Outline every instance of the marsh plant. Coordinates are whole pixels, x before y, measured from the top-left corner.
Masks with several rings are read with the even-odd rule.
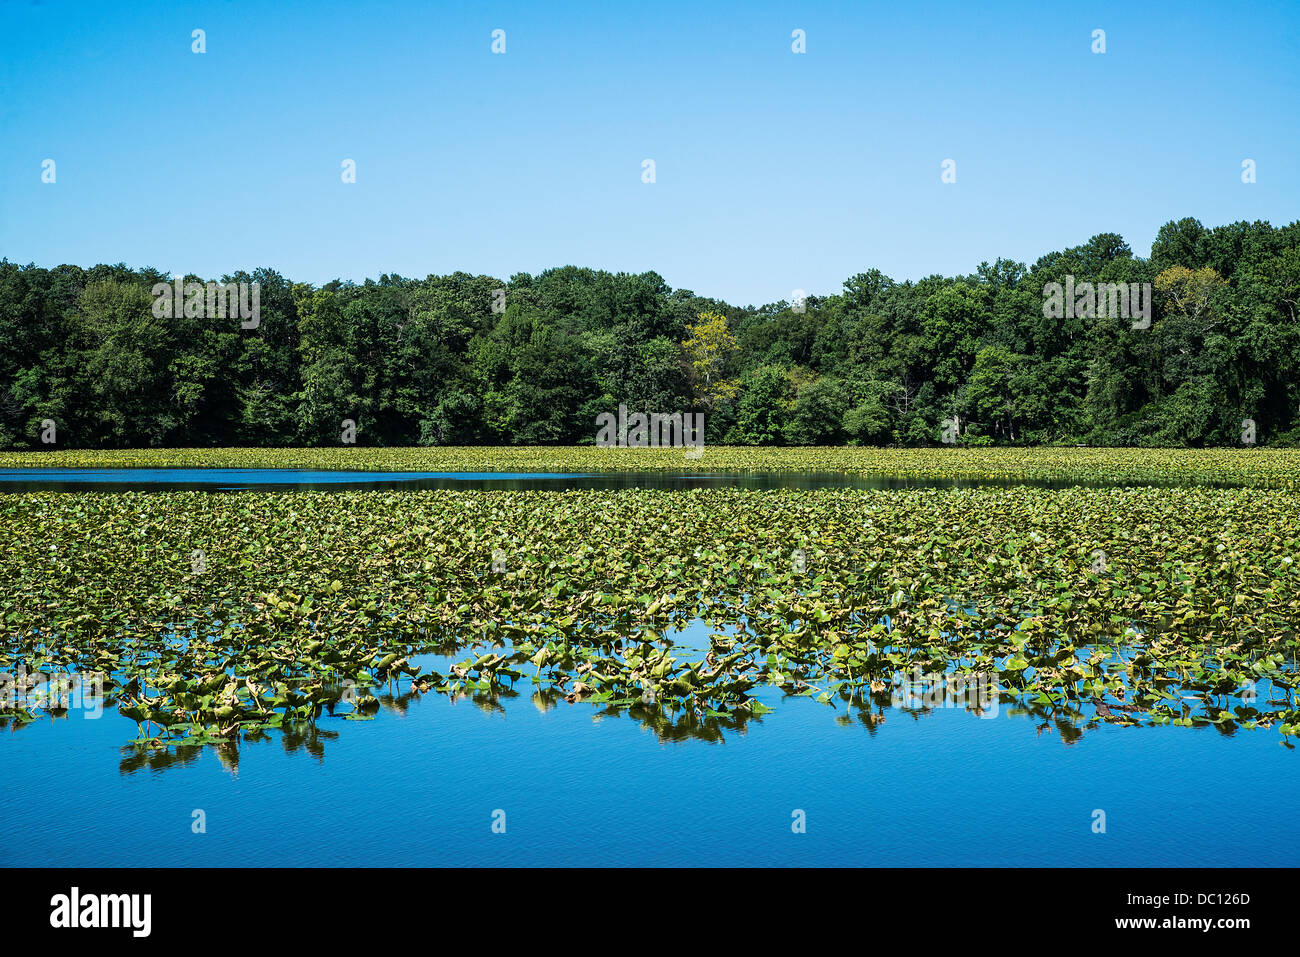
[[[1300,635],[1300,521],[1289,490],[1257,488],[1017,488],[859,490],[531,491],[297,492],[233,495],[186,492],[127,494],[39,492],[0,496],[1,669],[34,673],[105,673],[105,700],[152,746],[233,744],[275,732],[322,739],[321,721],[369,719],[427,693],[497,711],[519,696],[545,707],[582,704],[632,716],[666,739],[719,736],[800,697],[819,702],[876,729],[899,675],[964,675],[971,709],[1035,715],[1073,737],[1100,725],[1213,726],[1223,733],[1273,727],[1286,747],[1300,729],[1295,693]],[[672,636],[701,622],[709,631],[707,648],[686,650]],[[29,700],[17,701],[0,722],[18,728],[36,718]],[[176,558],[204,541],[206,573]],[[946,677],[916,691],[953,695]],[[792,529],[800,533],[804,570],[790,547]],[[507,572],[489,571],[498,549],[507,553]]]

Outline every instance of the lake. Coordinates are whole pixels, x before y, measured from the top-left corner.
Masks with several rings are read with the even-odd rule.
[[[318,735],[272,735],[225,755],[217,748],[172,749],[150,763],[122,746],[124,722],[109,715],[90,721],[75,711],[4,736],[0,754],[6,780],[1,822],[14,838],[0,845],[4,865],[565,865],[803,864],[866,865],[1289,866],[1300,843],[1300,761],[1265,730],[1224,735],[1213,729],[1097,727],[1066,744],[1057,725],[1025,715],[982,718],[955,706],[914,714],[887,707],[876,723],[769,689],[759,696],[776,710],[707,741],[688,734],[665,740],[643,722],[585,703],[538,706],[521,683],[520,694],[496,707],[432,696],[390,701],[370,723],[321,718]],[[207,833],[191,833],[194,809],[205,812]],[[506,833],[492,833],[493,812],[505,811]],[[791,831],[796,809],[806,815],[806,833]],[[1093,833],[1094,812],[1105,812],[1106,833]],[[703,638],[702,628],[679,638]]]
[[[791,489],[843,488],[874,490],[918,488],[966,488],[1027,486],[1047,488],[1173,487],[1188,483],[1167,480],[1137,481],[1112,479],[974,478],[947,479],[869,476],[832,472],[754,472],[680,473],[645,471],[609,471],[589,473],[533,472],[421,472],[255,468],[21,468],[0,470],[0,492],[57,491],[224,491],[482,489],[505,490],[611,490],[637,488],[680,490],[700,488]],[[1234,482],[1200,482],[1208,487],[1238,487]]]
[[[852,865],[1291,866],[1300,847],[1300,758],[1267,729],[1093,726],[1005,705],[990,717],[961,706],[921,708],[819,702],[764,685],[754,695],[773,711],[745,719],[610,708],[537,692],[525,679],[500,694],[407,695],[405,679],[382,696],[374,721],[353,721],[322,714],[315,729],[265,733],[233,745],[143,750],[127,743],[132,723],[108,709],[97,719],[77,709],[0,729],[0,771],[5,781],[0,823],[12,838],[0,844],[0,863],[7,866],[438,865]],[[689,488],[700,482],[755,488],[888,487],[844,476],[502,473],[379,473],[208,469],[84,470],[53,469],[0,472],[0,490],[208,489],[212,491],[381,488]],[[699,622],[672,636],[679,650],[708,648],[708,629]],[[418,663],[446,670],[449,660],[427,654]],[[898,480],[901,487],[936,487],[934,482]],[[206,830],[193,832],[198,810]]]

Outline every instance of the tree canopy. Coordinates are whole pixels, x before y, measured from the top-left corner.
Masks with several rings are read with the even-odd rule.
[[[1148,259],[1137,258],[1119,235],[1105,234],[1027,265],[998,259],[969,275],[896,282],[875,269],[850,277],[838,294],[743,308],[670,287],[653,271],[632,276],[570,266],[503,279],[465,274],[310,284],[292,282],[269,267],[219,278],[260,286],[260,320],[254,329],[222,316],[155,315],[151,288],[172,278],[148,268],[19,265],[0,259],[0,448],[42,448],[43,423],[53,421],[60,447],[306,446],[339,444],[343,420],[353,420],[360,445],[537,444],[592,443],[602,411],[706,412],[706,441],[715,444],[836,444],[921,445],[941,442],[947,420],[959,444],[1240,445],[1244,419],[1252,420],[1259,444],[1295,445],[1300,438],[1300,226],[1240,222],[1213,228],[1185,218],[1162,226]],[[1105,309],[1105,289],[1133,290],[1149,283],[1151,318],[1145,325]],[[1068,289],[1096,289],[1097,308],[1044,309],[1046,287],[1069,281]]]

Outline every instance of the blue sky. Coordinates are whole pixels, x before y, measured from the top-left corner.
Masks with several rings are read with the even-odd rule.
[[[1284,224],[1300,218],[1300,3],[933,3],[406,3],[73,3],[0,0],[0,257],[41,264],[117,262],[209,276],[266,264],[301,282],[466,271],[504,277],[566,264],[661,274],[669,284],[744,305],[839,291],[844,278],[874,266],[899,279],[969,272],[999,256],[1028,262],[1107,230],[1121,233],[1141,256],[1163,222],[1190,215],[1211,226],[1245,218]],[[506,54],[491,53],[493,29],[506,30]],[[190,52],[195,28],[206,30],[206,54]],[[357,183],[340,181],[344,159],[356,160]],[[1257,163],[1257,183],[1240,182],[1245,158]],[[941,162],[956,161],[956,183],[941,183]],[[806,31],[806,54],[790,51],[795,28]],[[40,181],[44,159],[56,160],[56,183]],[[1105,29],[1106,53],[1092,53],[1092,30]],[[641,182],[646,158],[656,161],[656,183]]]

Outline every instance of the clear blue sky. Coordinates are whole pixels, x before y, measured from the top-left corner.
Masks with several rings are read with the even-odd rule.
[[[1026,262],[1104,231],[1118,231],[1143,256],[1162,222],[1191,215],[1210,226],[1245,218],[1288,224],[1300,215],[1300,3],[791,3],[356,3],[140,2],[105,4],[0,0],[0,257],[41,264],[117,262],[209,276],[267,264],[302,282],[465,271],[502,276],[567,264],[661,274],[669,284],[744,305],[839,291],[844,278],[874,266],[899,279],[968,272],[999,255]],[[506,55],[491,54],[491,32],[506,30]],[[357,183],[340,182],[342,160],[356,160]],[[940,183],[941,162],[956,160],[956,184]],[[190,52],[194,28],[206,30],[207,53]],[[1106,54],[1091,53],[1092,30],[1106,30]],[[795,28],[806,30],[807,54],[790,52]],[[1257,183],[1240,182],[1245,158],[1257,162]],[[656,160],[657,183],[640,181],[645,158]],[[56,160],[56,183],[40,182],[46,158]]]

